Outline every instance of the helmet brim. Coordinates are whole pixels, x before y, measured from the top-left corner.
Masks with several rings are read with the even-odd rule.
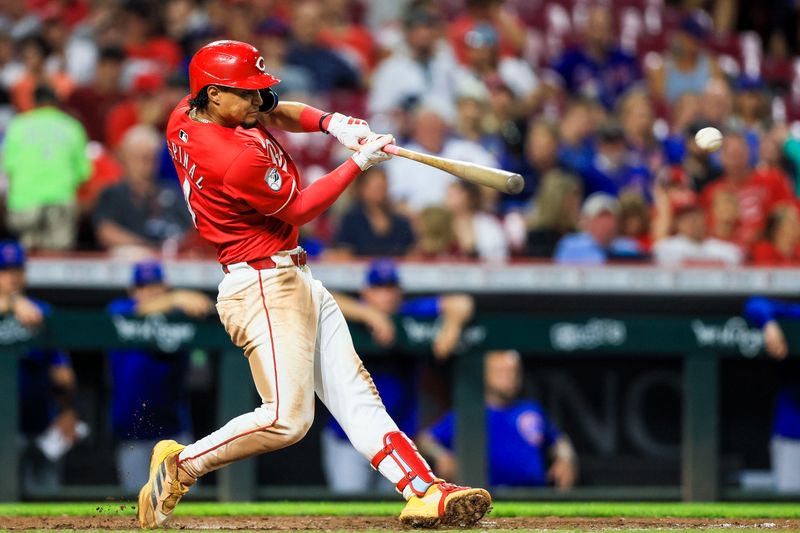
[[[223,87],[228,87],[246,89],[265,89],[280,83],[281,79],[266,73],[260,73],[240,80],[234,81],[229,80],[216,82],[211,79],[207,80],[206,84],[199,88],[191,96],[196,97],[199,92],[205,87],[212,85]]]

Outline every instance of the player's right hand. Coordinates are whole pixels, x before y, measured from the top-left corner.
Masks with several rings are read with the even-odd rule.
[[[391,159],[393,157],[382,150],[388,144],[392,144],[396,141],[393,136],[389,134],[373,134],[367,137],[357,151],[351,157],[363,172],[375,164]]]

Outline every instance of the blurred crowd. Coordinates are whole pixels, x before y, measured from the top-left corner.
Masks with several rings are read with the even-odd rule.
[[[131,0],[9,0],[0,2],[0,115],[5,181],[4,231],[34,251],[104,250],[128,256],[214,255],[193,230],[162,135],[169,112],[188,91],[187,64],[195,50],[209,42],[227,37],[252,43],[263,53],[268,71],[283,80],[276,88],[281,98],[368,119],[374,131],[389,132],[408,148],[519,172],[527,183],[522,193],[510,197],[463,182],[442,172],[399,158],[369,170],[331,211],[302,230],[302,244],[311,254],[325,257],[390,256],[418,259],[456,258],[501,262],[516,258],[548,258],[565,263],[652,261],[662,264],[800,265],[799,185],[800,137],[793,134],[800,111],[800,63],[796,63],[798,9],[787,3],[770,8],[733,0],[666,2],[662,0]],[[297,162],[306,185],[347,156],[328,136],[275,132]],[[720,152],[706,153],[694,143],[694,134],[706,125],[722,129],[725,139]]]

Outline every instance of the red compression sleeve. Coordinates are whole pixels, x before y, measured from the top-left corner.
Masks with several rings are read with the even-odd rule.
[[[348,160],[328,174],[325,175],[306,188],[298,191],[290,203],[283,209],[273,216],[292,225],[298,226],[308,223],[332,205],[340,195],[354,180],[362,171],[352,159],[348,157]]]
[[[306,132],[318,132],[320,131],[327,132],[327,128],[330,121],[331,114],[322,111],[311,106],[306,105],[302,110],[299,117],[299,123],[302,129]]]

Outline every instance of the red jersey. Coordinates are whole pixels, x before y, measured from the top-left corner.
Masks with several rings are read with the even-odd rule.
[[[298,240],[298,228],[275,217],[299,192],[299,176],[296,166],[286,151],[261,125],[253,128],[228,128],[215,124],[195,121],[189,117],[188,95],[176,107],[170,115],[166,131],[168,147],[180,180],[189,211],[200,235],[215,246],[219,260],[223,265],[266,258],[279,251],[296,248]]]
[[[779,171],[772,169],[760,169],[753,172],[750,178],[741,183],[734,183],[727,180],[723,177],[707,185],[702,191],[701,200],[707,211],[710,212],[714,197],[719,190],[729,190],[735,193],[738,199],[739,221],[737,232],[741,237],[739,244],[746,248],[750,247],[760,236],[770,212],[775,205],[781,202],[792,201],[794,196],[787,178]]]

